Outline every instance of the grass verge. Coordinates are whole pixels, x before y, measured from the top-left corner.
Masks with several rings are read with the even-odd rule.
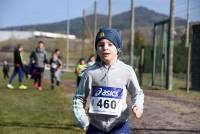
[[[0,133],[3,134],[66,134],[70,133],[77,134],[85,133],[78,129],[75,125],[74,120],[72,115],[71,104],[71,96],[67,95],[67,91],[72,89],[63,88],[65,87],[61,86],[52,91],[50,88],[49,82],[45,81],[44,84],[44,90],[40,92],[32,87],[32,81],[24,79],[24,84],[30,87],[26,90],[22,90],[18,89],[17,79],[12,83],[16,88],[11,90],[6,88],[7,81],[0,77],[1,80],[0,85]]]

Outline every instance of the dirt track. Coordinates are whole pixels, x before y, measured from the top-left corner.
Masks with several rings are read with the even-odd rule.
[[[132,115],[130,116],[129,123],[134,132],[141,134],[185,134],[196,133],[200,133],[200,99],[195,98],[195,100],[183,97],[176,97],[159,91],[149,90],[145,90],[145,97],[144,112],[143,117],[139,120],[137,120],[133,119]]]
[[[142,118],[140,119],[134,119],[132,115],[133,114],[130,114],[129,123],[130,126],[132,131],[137,134],[183,134],[198,133],[200,134],[200,97],[196,98],[182,97],[177,97],[170,94],[163,93],[162,91],[150,90],[144,90],[145,96],[144,113]],[[64,82],[65,86],[66,86],[71,89],[75,89],[76,86],[74,81],[67,81],[69,82]]]

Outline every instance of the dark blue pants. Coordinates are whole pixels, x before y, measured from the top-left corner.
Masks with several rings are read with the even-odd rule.
[[[105,131],[100,130],[94,126],[90,124],[86,133],[87,134],[130,134],[130,130],[127,122],[123,123],[115,127],[108,132],[103,132]]]
[[[18,74],[19,84],[21,84],[23,77],[23,72],[22,67],[15,67],[12,75],[10,79],[9,78],[9,83],[10,85],[17,74]]]

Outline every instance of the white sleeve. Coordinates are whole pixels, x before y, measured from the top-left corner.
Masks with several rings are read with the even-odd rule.
[[[89,87],[88,89],[89,85],[88,86],[89,82],[89,78],[87,74],[84,74],[77,89],[74,97],[73,98],[72,106],[73,112],[75,116],[75,118],[78,123],[79,127],[83,128],[87,128],[89,124],[89,119],[86,113],[85,108],[87,98],[89,94]]]
[[[142,110],[143,108],[144,98],[144,94],[142,89],[140,87],[135,73],[133,69],[131,67],[130,72],[130,76],[127,86],[127,88],[131,96],[131,101],[132,99],[133,106],[137,106],[141,108]]]

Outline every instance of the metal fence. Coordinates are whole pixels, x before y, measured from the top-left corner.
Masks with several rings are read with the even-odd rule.
[[[135,33],[139,33],[142,39],[144,37],[144,44],[138,44],[135,40],[134,47],[134,65],[133,67],[137,70],[140,66],[140,50],[143,46],[145,49],[145,57],[146,59],[144,65],[149,67],[145,67],[145,72],[150,73],[149,69],[150,70],[154,71],[154,81],[150,80],[146,83],[154,83],[154,84],[162,87],[166,87],[167,73],[167,59],[169,39],[168,35],[169,29],[169,25],[170,1],[168,1],[168,14],[158,13],[161,17],[152,19],[152,22],[146,25],[145,22],[141,22],[139,16],[145,9],[152,13],[153,11],[142,7],[138,7],[141,2],[152,3],[155,1],[151,0],[134,0],[134,6],[135,10],[134,23],[135,27],[134,28]],[[131,32],[131,4],[132,6],[131,0],[98,0],[88,9],[86,9],[85,15],[85,19],[86,27],[84,28],[92,45],[94,46],[95,35],[100,27],[110,26],[116,28],[120,30],[123,42],[123,53],[121,59],[127,63],[130,63],[130,54]],[[174,46],[173,57],[173,84],[174,88],[186,88],[187,59],[188,55],[187,56],[188,43],[186,42],[187,36],[186,32],[187,28],[187,24],[189,24],[189,30],[193,23],[200,20],[199,12],[200,10],[200,2],[197,0],[181,0],[174,0],[174,7],[175,25],[173,35],[174,33]],[[154,25],[164,21],[165,23],[156,26],[155,41],[153,44],[153,29]],[[153,55],[154,45],[156,45],[155,53],[155,66],[153,63]],[[155,67],[155,70],[151,70],[153,66]],[[124,4],[123,8],[118,9]],[[166,9],[165,5],[161,5]],[[148,61],[152,59],[152,63]],[[190,38],[188,42],[191,42]],[[151,18],[148,19],[151,20]]]

